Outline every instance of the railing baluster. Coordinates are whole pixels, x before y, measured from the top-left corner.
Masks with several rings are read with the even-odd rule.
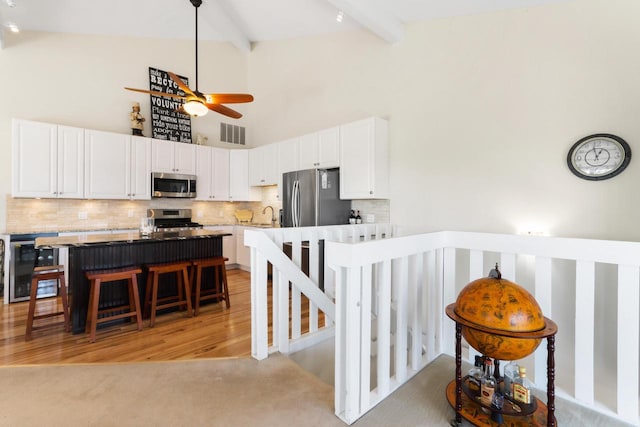
[[[417,255],[412,255],[409,259],[408,279],[409,289],[409,319],[411,334],[410,357],[411,369],[416,372],[421,367],[422,359],[422,328],[421,317],[424,307],[422,304],[422,257]]]
[[[360,310],[361,314],[360,345],[360,357],[359,368],[361,373],[360,388],[359,392],[360,396],[360,408],[366,408],[370,407],[371,375],[370,377],[371,351],[372,344],[371,339],[371,303],[372,299],[371,295],[372,291],[371,285],[372,275],[372,265],[362,266],[362,272],[360,290],[361,288]]]
[[[575,333],[575,395],[577,399],[588,405],[593,405],[594,399],[594,338],[593,334],[595,322],[594,318],[595,296],[595,263],[590,261],[576,261],[576,295],[575,304],[576,310]]]
[[[547,318],[552,318],[552,300],[551,259],[547,257],[535,257],[535,297],[542,311]],[[537,386],[544,390],[547,386],[547,350],[542,343],[536,351],[534,358],[534,374],[532,378]]]
[[[483,251],[477,250],[470,250],[469,257],[469,282],[485,277],[486,277],[488,272],[483,272],[484,266],[484,255]],[[480,354],[477,350],[470,346],[469,347],[469,352],[468,359],[471,363],[475,361],[475,356]]]
[[[618,269],[618,294],[617,345],[617,396],[618,402],[617,406],[619,415],[624,419],[632,423],[638,423],[639,405],[637,391],[639,387],[639,369],[638,362],[640,358],[639,342],[640,326],[640,309],[639,305],[640,297],[640,272],[637,266],[620,265]]]
[[[397,382],[403,383],[407,375],[407,345],[408,323],[408,290],[406,285],[408,274],[408,257],[403,257],[393,261],[393,274],[394,280],[392,284],[396,291],[397,299],[395,302],[396,312],[395,349],[395,376]]]
[[[317,285],[319,285],[319,244],[316,229],[315,231],[308,236],[309,251],[308,252],[308,258],[309,278]],[[308,303],[309,307],[309,332],[315,332],[318,330],[318,310],[317,305],[310,298]]]
[[[381,262],[379,267],[378,292],[380,302],[377,321],[377,383],[378,395],[383,396],[389,394],[390,367],[390,360],[391,344],[390,340],[391,332],[391,260]]]

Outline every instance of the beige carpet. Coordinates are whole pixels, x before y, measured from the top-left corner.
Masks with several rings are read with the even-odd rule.
[[[0,393],[1,399],[0,426],[91,426],[95,427],[110,426],[345,426],[333,413],[333,388],[284,356],[275,355],[261,362],[250,359],[222,359],[160,363],[11,367],[0,368]],[[454,414],[444,398],[444,387],[452,377],[453,359],[442,355],[412,380],[354,424],[358,426],[447,426]],[[557,418],[559,426],[624,426],[559,401]]]

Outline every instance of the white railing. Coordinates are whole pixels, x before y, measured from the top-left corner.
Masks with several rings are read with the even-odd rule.
[[[335,317],[335,275],[322,260],[324,243],[329,241],[350,242],[366,241],[391,237],[394,229],[390,224],[363,224],[356,225],[250,230],[245,230],[245,244],[251,248],[252,348],[252,356],[259,360],[266,358],[270,352],[292,353],[313,345],[333,336]],[[268,277],[268,262],[272,265],[272,288],[269,296]],[[307,309],[303,311],[303,295],[309,300]],[[272,302],[270,314],[267,307],[270,296]],[[308,269],[308,276],[301,271],[303,266]],[[269,317],[272,321],[271,335],[269,331]],[[320,277],[324,277],[323,286],[320,286]]]
[[[325,241],[325,261],[335,272],[335,310],[331,312],[329,303],[325,312],[335,325],[330,332],[335,331],[335,413],[344,421],[351,424],[441,354],[454,354],[454,323],[445,316],[444,309],[469,281],[485,276],[496,261],[501,265],[502,277],[523,285],[534,295],[545,315],[557,322],[559,330],[556,340],[556,394],[615,417],[635,424],[639,424],[640,300],[640,243],[460,232],[440,232],[364,242]],[[524,364],[529,364],[532,379],[542,391],[546,388],[546,352],[543,344]],[[251,242],[253,256],[266,262],[268,255]],[[266,287],[266,274],[254,283],[255,291]],[[266,329],[266,317],[254,320],[257,330]],[[254,307],[254,316],[267,304],[261,299]],[[302,285],[300,289],[315,302],[319,300]],[[469,362],[475,352],[471,349],[463,357]],[[287,345],[280,340],[278,346],[281,352]],[[293,272],[285,272],[285,278],[293,277]]]

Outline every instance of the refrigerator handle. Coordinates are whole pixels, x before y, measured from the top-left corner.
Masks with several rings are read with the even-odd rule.
[[[291,205],[292,218],[293,222],[293,227],[298,227],[298,209],[299,205],[298,201],[299,195],[299,182],[296,180],[293,185],[293,191]]]

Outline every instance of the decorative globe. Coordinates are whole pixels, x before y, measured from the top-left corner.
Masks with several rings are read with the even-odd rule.
[[[491,271],[489,278],[482,278],[471,282],[459,293],[455,307],[455,313],[460,317],[474,324],[499,331],[520,332],[532,332],[539,331],[545,328],[545,320],[539,305],[530,293],[520,286],[510,281],[501,278],[498,269]],[[463,326],[462,335],[471,346],[481,353],[490,357],[501,360],[516,360],[524,358],[533,352],[540,345],[541,339],[518,338],[507,337],[479,331]]]

